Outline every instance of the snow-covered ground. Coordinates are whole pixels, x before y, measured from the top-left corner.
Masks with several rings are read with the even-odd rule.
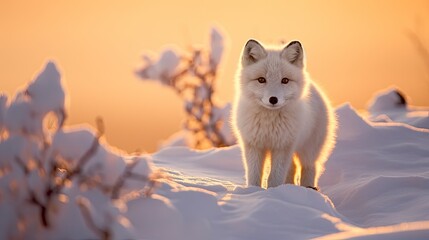
[[[329,239],[348,238],[354,236],[365,236],[369,239],[393,239],[427,239],[429,235],[429,130],[402,123],[391,122],[385,123],[374,123],[362,118],[349,104],[344,104],[336,109],[339,122],[337,145],[320,180],[321,193],[298,186],[286,185],[266,190],[254,187],[244,188],[243,170],[240,159],[240,149],[236,146],[205,151],[195,151],[182,147],[173,147],[164,149],[152,156],[155,164],[169,172],[172,181],[184,186],[210,191],[217,202],[217,206],[207,207],[209,214],[200,206],[193,210],[193,218],[199,218],[198,224],[207,221],[205,240],[210,236],[216,239],[303,239],[318,237]],[[407,121],[406,114],[413,114],[413,110],[400,109],[397,113],[403,112],[403,120]],[[427,121],[429,112],[420,111],[420,120]],[[158,192],[171,200],[171,195],[161,190]],[[203,201],[195,199],[199,206]]]
[[[180,145],[181,135],[177,135],[159,151],[150,155],[129,156],[114,149],[104,142],[98,143],[97,138],[102,127],[97,130],[80,127],[62,128],[54,132],[46,132],[40,123],[48,112],[55,112],[61,121],[64,95],[54,63],[49,63],[41,75],[12,100],[0,96],[0,238],[72,239],[95,238],[134,239],[195,239],[244,239],[248,240],[275,239],[429,239],[429,113],[427,109],[408,107],[392,89],[377,95],[372,101],[369,116],[364,118],[348,104],[337,107],[338,129],[337,143],[320,181],[320,192],[294,185],[283,185],[275,188],[265,189],[244,186],[244,171],[242,165],[239,146],[198,151]],[[73,171],[78,168],[72,176],[58,171],[53,179],[40,172],[49,171],[49,164],[58,162],[69,165],[63,168]],[[47,96],[37,94],[42,83],[54,87],[53,91],[59,91],[56,102],[46,102]],[[141,181],[143,176],[152,176],[159,168],[166,174],[161,180]],[[40,204],[53,209],[47,213],[48,227],[42,221]],[[49,186],[60,186],[61,191],[56,195],[45,194]],[[153,183],[157,187],[153,194],[148,193]],[[62,186],[57,179],[66,179]]]

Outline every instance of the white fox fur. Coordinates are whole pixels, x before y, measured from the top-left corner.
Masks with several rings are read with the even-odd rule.
[[[300,185],[317,188],[318,184],[318,179],[323,171],[325,163],[330,154],[335,142],[336,119],[330,103],[321,90],[310,79],[305,69],[304,52],[301,44],[297,41],[290,42],[284,49],[266,49],[255,40],[249,40],[246,44],[242,53],[241,64],[237,79],[237,90],[233,113],[233,120],[234,128],[242,149],[247,185],[261,186],[264,164],[266,157],[271,155],[271,169],[268,179],[268,187],[274,187],[285,183],[296,184],[295,177],[297,167],[293,160],[295,155],[301,166],[300,179]]]

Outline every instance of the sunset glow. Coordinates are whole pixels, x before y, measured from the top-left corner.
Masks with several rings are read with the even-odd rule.
[[[94,1],[2,1],[0,9],[0,91],[12,96],[17,88],[23,85],[34,77],[36,69],[41,69],[48,59],[53,59],[60,68],[69,101],[69,117],[66,124],[85,123],[94,124],[97,116],[101,116],[105,121],[107,141],[113,145],[130,152],[138,150],[154,152],[160,142],[180,129],[183,117],[182,102],[172,91],[156,83],[140,81],[134,73],[143,52],[159,53],[166,46],[174,46],[179,49],[186,49],[192,45],[207,46],[211,26],[220,27],[228,38],[226,53],[221,63],[216,95],[221,102],[230,102],[234,96],[234,77],[243,44],[251,37],[268,44],[278,44],[295,39],[300,39],[306,52],[308,70],[312,77],[326,92],[335,106],[349,101],[356,109],[363,109],[374,92],[392,86],[397,86],[410,98],[413,105],[429,105],[429,70],[409,35],[416,34],[429,49],[429,1],[423,1],[270,1],[265,3],[250,1],[129,1],[116,2]]]

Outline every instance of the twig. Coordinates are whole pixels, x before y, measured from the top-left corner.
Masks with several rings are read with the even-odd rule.
[[[109,230],[107,229],[103,229],[97,226],[93,220],[88,205],[87,200],[82,198],[79,198],[76,200],[79,207],[81,213],[85,221],[87,226],[100,237],[100,239],[106,240],[110,240],[111,238],[111,234]]]
[[[21,167],[21,168],[26,176],[29,174],[29,169],[28,167],[19,156],[15,156],[15,158],[14,158],[19,167]]]
[[[77,175],[81,174],[83,168],[88,161],[93,157],[97,150],[99,145],[99,140],[104,133],[104,127],[102,124],[102,120],[97,119],[97,126],[98,130],[97,134],[92,143],[90,147],[82,156],[78,161],[74,169],[67,171],[64,177],[62,177],[59,183],[52,181],[48,181],[48,186],[45,193],[46,199],[46,203],[43,203],[36,198],[33,191],[30,201],[41,209],[41,215],[42,223],[44,227],[49,228],[50,224],[48,216],[48,211],[55,196],[62,192],[62,191],[65,186],[67,181],[71,181]],[[51,161],[52,163],[49,176],[50,179],[57,177],[58,166],[55,161]],[[55,183],[51,186],[51,182]]]
[[[114,186],[113,185],[111,197],[113,199],[118,199],[120,195],[119,196],[121,188],[125,185],[126,180],[130,179],[148,183],[147,184],[146,187],[145,196],[149,197],[153,192],[157,185],[159,179],[165,178],[165,177],[162,173],[158,171],[154,173],[153,173],[149,176],[147,176],[132,172],[133,169],[137,164],[139,160],[136,157],[131,163],[126,166],[126,168],[123,173],[118,179]]]
[[[125,183],[126,179],[130,177],[132,175],[132,171],[135,166],[136,166],[138,162],[137,158],[134,158],[132,162],[128,164],[127,165],[123,173],[118,179],[112,189],[111,199],[117,199],[119,198],[119,194],[121,189]]]

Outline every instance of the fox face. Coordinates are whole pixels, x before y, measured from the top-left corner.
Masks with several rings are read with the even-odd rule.
[[[306,87],[304,65],[304,55],[302,45],[297,41],[290,42],[283,50],[267,50],[255,40],[249,40],[246,44],[243,50],[241,62],[242,66],[241,71],[240,88],[243,96],[256,102],[266,108],[271,109],[279,109],[287,105],[291,102],[300,99]]]

